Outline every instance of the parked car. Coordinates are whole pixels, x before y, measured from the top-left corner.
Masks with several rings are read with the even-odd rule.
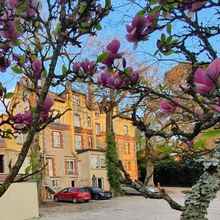
[[[104,200],[111,199],[112,197],[112,193],[109,191],[104,191],[100,188],[96,187],[83,187],[83,189],[84,189],[91,194],[91,198],[95,200]]]
[[[71,201],[75,203],[78,202],[89,202],[91,199],[91,194],[86,190],[82,188],[68,187],[70,188],[65,188],[59,192],[54,195],[54,200],[58,202],[61,201]]]

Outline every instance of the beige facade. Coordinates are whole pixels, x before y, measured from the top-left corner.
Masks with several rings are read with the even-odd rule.
[[[106,133],[106,115],[100,112],[98,105],[92,101],[91,96],[76,92],[68,87],[63,94],[59,95],[52,93],[49,94],[54,100],[53,112],[63,112],[69,109],[62,117],[49,125],[39,134],[35,141],[39,146],[40,151],[41,163],[47,166],[43,174],[42,189],[42,195],[44,199],[52,198],[48,189],[52,189],[58,191],[65,187],[76,186],[82,186],[97,185],[108,191],[109,187],[105,165]],[[133,179],[137,179],[137,168],[135,138],[135,129],[130,120],[122,117],[118,117],[114,119],[114,128],[119,156],[123,163],[126,169],[130,174]],[[0,171],[0,182],[8,172],[9,165],[14,163],[25,139],[25,135],[20,135],[15,139],[10,139],[0,140],[0,168],[3,160],[3,172]],[[34,103],[36,99],[30,94],[25,93],[22,83],[19,83],[16,88],[16,92],[13,98],[13,102],[20,102],[15,112],[22,112],[28,107],[27,102]],[[24,175],[26,167],[30,164],[30,159],[27,158],[23,167],[20,172]]]
[[[80,185],[83,186],[92,186],[101,188],[105,190],[109,190],[110,189],[108,180],[106,167],[105,160],[105,151],[99,150],[83,150],[77,155],[79,156],[80,164]]]

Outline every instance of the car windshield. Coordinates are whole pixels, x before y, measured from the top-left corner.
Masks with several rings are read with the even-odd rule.
[[[84,188],[80,188],[79,191],[82,192],[88,192],[88,189]]]
[[[104,191],[100,188],[92,188],[92,191],[97,192],[102,192]]]

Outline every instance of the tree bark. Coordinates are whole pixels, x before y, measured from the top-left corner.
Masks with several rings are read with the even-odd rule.
[[[181,216],[181,220],[208,220],[207,215],[207,210],[209,206],[211,201],[215,198],[217,193],[220,189],[220,145],[219,145],[215,152],[210,157],[210,159],[205,160],[204,163],[205,171],[202,175],[197,183],[192,187],[192,191],[191,192],[185,201],[185,207],[186,207]]]
[[[146,186],[153,186],[154,188],[154,162],[149,158],[147,158],[146,163],[146,174],[144,182],[145,187]]]
[[[15,164],[12,168],[9,174],[6,178],[4,182],[0,187],[0,197],[4,194],[14,180],[17,175],[18,174],[21,167],[28,153],[30,147],[34,138],[36,131],[34,127],[32,127],[28,134],[27,138],[26,139],[25,143],[24,143],[20,153],[19,152],[18,158]]]

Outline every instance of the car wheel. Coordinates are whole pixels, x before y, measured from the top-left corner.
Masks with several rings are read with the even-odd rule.
[[[95,195],[94,198],[95,200],[99,200],[99,196],[97,195]]]
[[[77,203],[77,201],[74,197],[72,200],[73,203]]]
[[[59,198],[56,196],[55,195],[54,200],[55,202],[59,202]]]

